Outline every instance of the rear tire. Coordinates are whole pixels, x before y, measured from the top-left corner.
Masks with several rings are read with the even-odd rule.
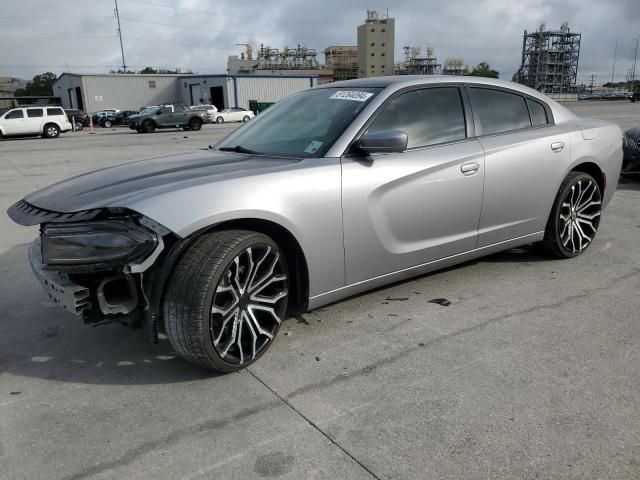
[[[559,258],[573,258],[584,252],[592,242],[595,237],[600,221],[602,202],[602,195],[598,183],[591,175],[580,172],[570,172],[561,184],[545,229],[545,235],[542,243],[548,253]]]
[[[250,119],[251,118],[247,115],[243,117],[243,122],[245,122],[245,123],[249,121]]]
[[[286,258],[278,246],[270,237],[256,232],[236,230],[208,233],[197,239],[176,263],[169,279],[163,304],[163,313],[168,339],[177,353],[190,362],[208,369],[226,373],[235,372],[253,363],[269,348],[279,329],[287,308],[289,280]]]
[[[193,131],[197,131],[201,129],[202,125],[202,121],[201,120],[197,118],[193,118],[189,123],[189,129]]]
[[[46,138],[56,138],[60,135],[60,130],[58,126],[54,124],[47,124],[44,126],[43,133],[43,137]]]
[[[108,120],[107,120],[103,123],[103,127],[106,128],[111,128],[112,126],[112,122]]]
[[[156,127],[153,121],[149,120],[146,120],[142,125],[142,131],[145,133],[152,133],[155,131]]]

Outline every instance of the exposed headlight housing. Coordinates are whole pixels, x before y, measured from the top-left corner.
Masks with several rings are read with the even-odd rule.
[[[43,226],[41,234],[42,240],[42,260],[44,265],[48,267],[69,267],[87,265],[98,267],[110,268],[141,261],[151,254],[158,243],[158,238],[153,231],[130,220],[119,221],[108,220],[102,221],[61,224],[47,224]]]

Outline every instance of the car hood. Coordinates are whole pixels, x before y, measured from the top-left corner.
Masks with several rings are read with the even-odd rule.
[[[126,206],[129,201],[144,199],[164,192],[239,177],[250,177],[285,168],[300,161],[296,158],[271,157],[208,150],[176,155],[157,157],[93,171],[69,178],[28,195],[24,200],[29,205],[51,212],[69,213],[114,206]],[[9,214],[14,220],[18,221],[9,209]],[[18,222],[25,224],[25,220]]]

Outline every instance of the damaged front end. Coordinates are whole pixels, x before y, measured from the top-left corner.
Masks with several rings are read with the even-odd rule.
[[[58,214],[38,208],[21,201],[9,209],[9,214],[13,220],[26,226],[40,223],[40,235],[32,244],[29,250],[30,263],[35,274],[52,300],[67,311],[83,317],[85,323],[95,325],[116,322],[136,328],[141,327],[151,307],[148,298],[152,287],[150,281],[144,277],[165,249],[165,241],[170,239],[170,231],[161,225],[137,213],[121,208],[95,210],[73,214]]]

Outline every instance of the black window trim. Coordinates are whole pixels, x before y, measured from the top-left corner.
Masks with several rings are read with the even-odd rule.
[[[387,105],[396,98],[403,94],[414,91],[439,88],[452,87],[457,88],[461,99],[463,113],[465,124],[465,138],[457,140],[453,140],[439,143],[407,148],[404,152],[410,152],[433,148],[475,140],[475,126],[473,120],[470,116],[471,110],[467,92],[463,83],[449,82],[424,84],[405,87],[394,92],[387,98],[383,102],[369,118],[363,126],[354,137],[343,154],[343,157],[363,157],[362,153],[352,151],[352,147],[362,136]],[[388,155],[384,153],[374,155]]]
[[[7,111],[4,115],[4,119],[8,120],[17,119],[26,119],[27,117],[26,113],[24,108],[14,108]],[[23,114],[22,115],[21,117],[8,117],[9,112],[10,113],[15,112],[15,111],[19,111]]]
[[[468,105],[470,114],[475,125],[479,125],[480,123],[475,112],[474,113],[470,103],[471,90],[474,88],[497,91],[517,95],[523,98],[529,117],[531,125],[527,127],[494,133],[478,135],[473,138],[484,138],[538,129],[555,126],[555,120],[551,109],[547,103],[535,97],[525,93],[503,87],[485,84],[475,83],[465,83],[464,88],[469,99]],[[533,126],[533,123],[527,100],[534,101],[542,105],[547,115],[547,122],[545,125]]]
[[[25,111],[26,114],[26,118],[41,118],[45,117],[45,111],[44,107],[32,107],[30,108],[26,108]],[[34,111],[36,110],[40,110],[41,114],[40,116],[30,116],[29,113],[30,111]]]

